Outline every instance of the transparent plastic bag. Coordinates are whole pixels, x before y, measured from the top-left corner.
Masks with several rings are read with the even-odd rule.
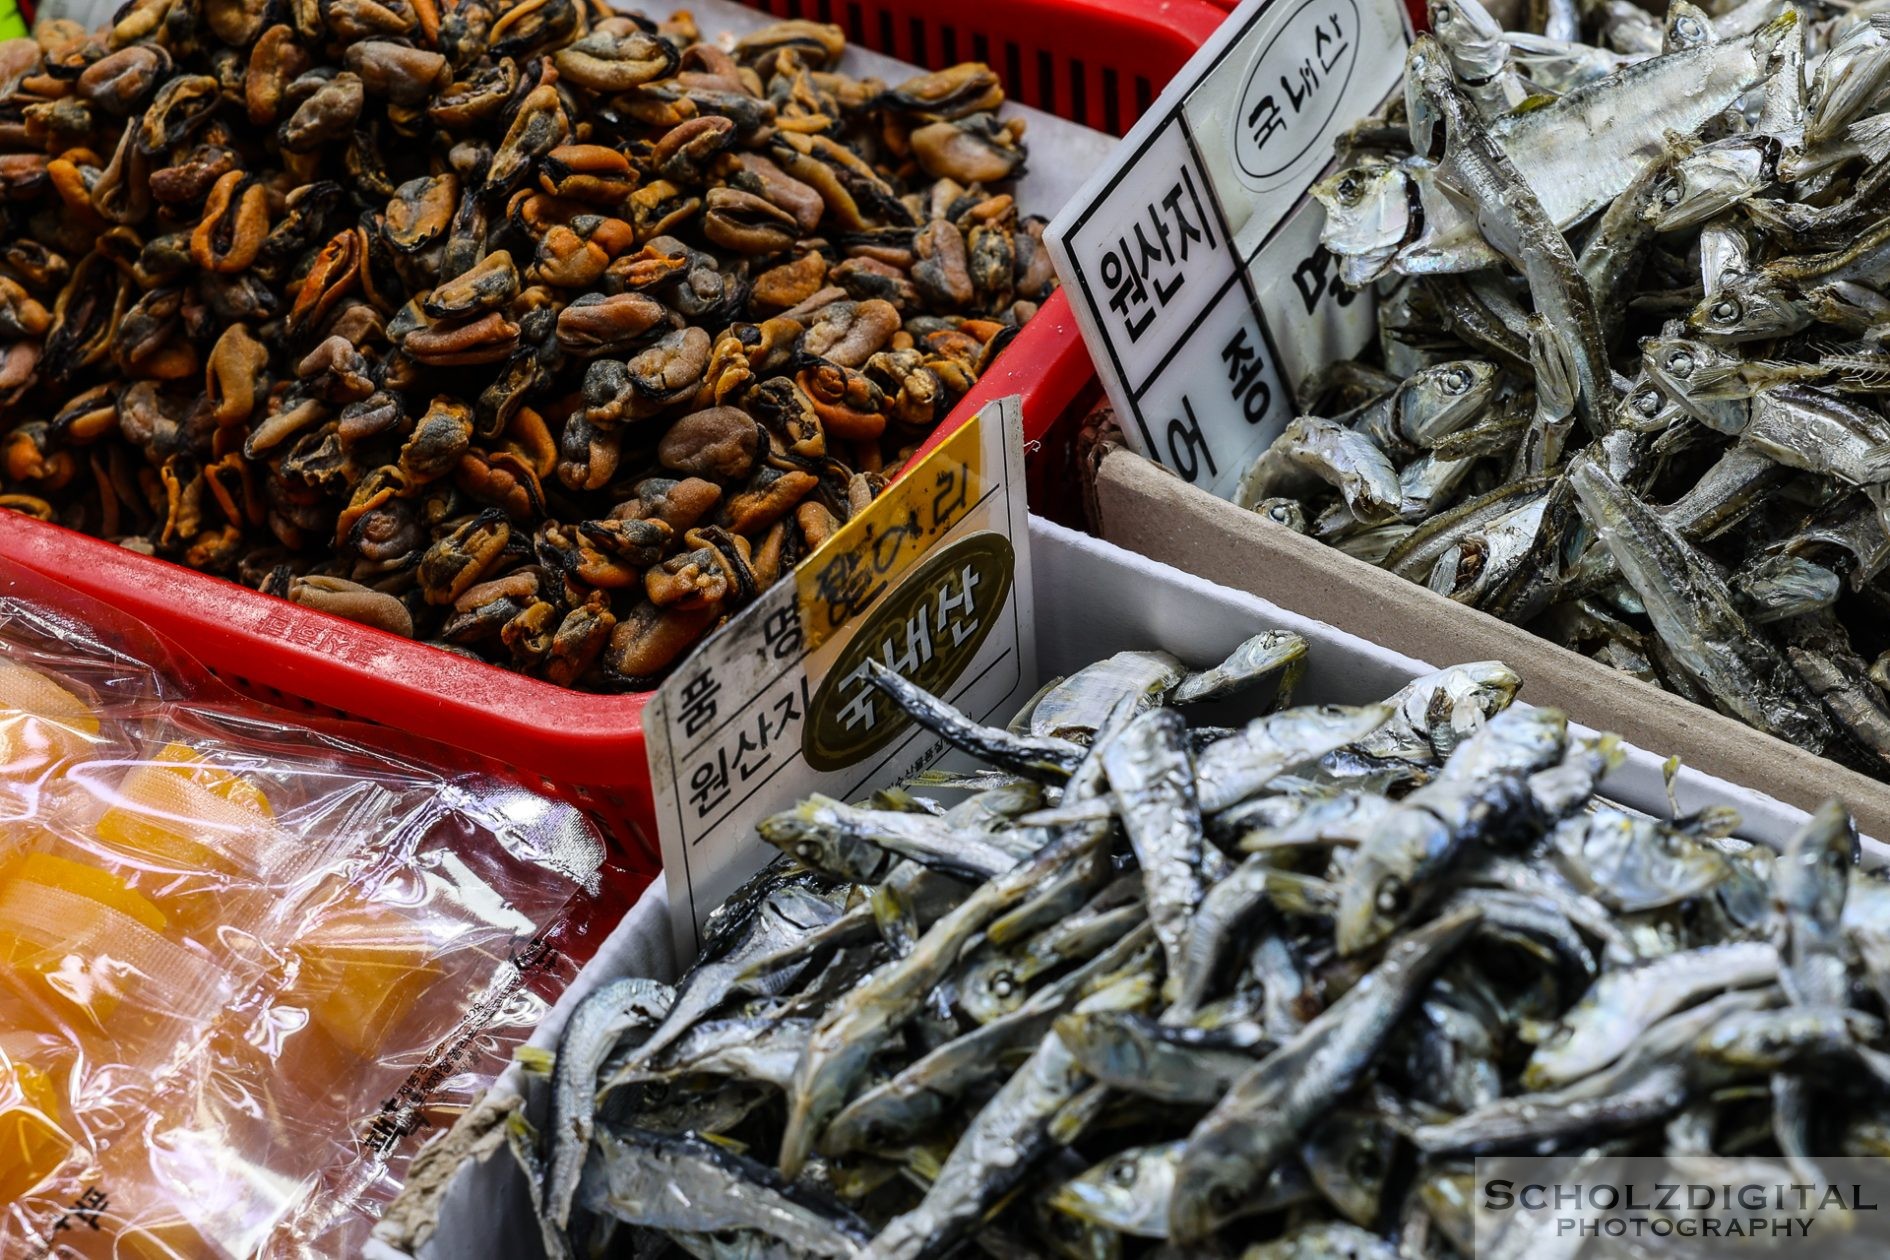
[[[389,753],[378,729],[307,719],[236,697],[187,656],[65,589],[0,562],[0,1257],[354,1256],[417,1145],[476,1099],[574,973],[569,933],[594,927],[605,852],[602,837],[580,811],[492,777]]]

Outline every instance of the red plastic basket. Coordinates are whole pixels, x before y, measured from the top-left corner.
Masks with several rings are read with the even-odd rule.
[[[1403,0],[1404,6],[1410,15],[1416,30],[1421,32],[1428,29],[1426,0]],[[1205,0],[1218,8],[1229,12],[1238,7],[1242,0]]]
[[[445,743],[503,764],[523,782],[583,807],[615,838],[626,859],[653,871],[660,865],[641,719],[647,695],[599,696],[577,693],[417,644],[16,514],[0,511],[0,552],[129,611],[181,645],[237,690],[286,707],[373,721],[418,739]],[[1120,135],[1220,22],[1221,13],[1201,0],[965,0],[943,7],[930,0],[759,0],[752,6],[777,14],[838,22],[861,45],[931,68],[977,58],[999,69],[1013,98]],[[1095,385],[1091,365],[1064,296],[1049,300],[935,434],[928,450],[988,401],[1014,392],[1023,396],[1027,441],[1041,444],[1052,425]]]

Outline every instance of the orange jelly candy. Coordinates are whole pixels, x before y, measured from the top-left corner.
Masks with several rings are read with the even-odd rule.
[[[132,889],[118,876],[93,866],[46,853],[28,853],[0,870],[0,890],[15,880],[66,891],[121,913],[155,931],[164,930],[168,920],[159,908]],[[0,934],[7,930],[7,922],[0,918]]]
[[[217,796],[267,817],[273,817],[273,811],[262,789],[249,779],[213,764],[205,754],[184,744],[173,742],[167,744],[156,753],[152,760],[188,781],[201,785]]]

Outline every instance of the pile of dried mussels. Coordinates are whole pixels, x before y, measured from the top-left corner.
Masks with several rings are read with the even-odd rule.
[[[1736,838],[1724,808],[1661,822],[1592,799],[1621,750],[1614,737],[1573,738],[1556,712],[1509,707],[1520,680],[1498,662],[1459,666],[1417,679],[1380,705],[1280,708],[1236,730],[1189,726],[1173,707],[1278,679],[1281,699],[1304,662],[1305,642],[1275,631],[1199,674],[1164,653],[1122,652],[1046,689],[1007,729],[983,728],[884,670],[876,680],[911,716],[993,767],[971,775],[931,772],[855,806],[817,797],[763,824],[762,836],[786,852],[712,915],[699,961],[675,986],[631,978],[604,987],[574,1011],[551,1068],[551,1114],[541,1135],[515,1115],[507,1136],[530,1181],[552,1255],[663,1254],[665,1238],[691,1256],[935,1257],[968,1242],[994,1257],[1212,1254],[1201,1247],[1256,1243],[1251,1260],[1415,1260],[1469,1255],[1471,1157],[1487,1151],[1617,1149],[1805,1158],[1810,1149],[1889,1155],[1890,883],[1855,870],[1857,839],[1842,808],[1826,807],[1780,857]],[[1560,1256],[1519,1235],[1503,1256]],[[924,793],[968,791],[948,809]],[[1819,1108],[1840,1087],[1845,1108]]]
[[[595,0],[130,0],[99,34],[52,20],[0,50],[0,503],[315,606],[572,686],[639,688],[847,518],[946,414],[1055,284],[1038,219],[1021,219],[1005,184],[1024,168],[1023,122],[997,117],[1005,95],[993,70],[970,62],[892,86],[838,73],[844,33],[812,21],[778,22],[724,46],[683,11],[661,24]]]
[[[1706,10],[1675,0],[1664,22],[1625,0],[1580,6],[1593,44],[1579,43],[1575,7],[1551,4],[1548,33],[1505,32],[1474,0],[1433,0],[1430,36],[1410,50],[1403,96],[1342,139],[1341,170],[1314,188],[1328,215],[1324,238],[1353,286],[1382,282],[1380,366],[1344,361],[1301,384],[1303,412],[1248,474],[1239,501],[1356,556],[1861,770],[1890,775],[1890,582],[1890,424],[1882,403],[1890,382],[1890,17],[1865,5],[1750,0]]]

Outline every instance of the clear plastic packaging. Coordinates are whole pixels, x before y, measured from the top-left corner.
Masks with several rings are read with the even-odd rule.
[[[233,695],[185,656],[60,587],[0,563],[0,1256],[226,1257],[355,1255],[415,1148],[481,1093],[573,973],[568,934],[595,911],[605,844],[580,811],[483,774],[463,774],[377,749],[374,729],[309,721]]]

